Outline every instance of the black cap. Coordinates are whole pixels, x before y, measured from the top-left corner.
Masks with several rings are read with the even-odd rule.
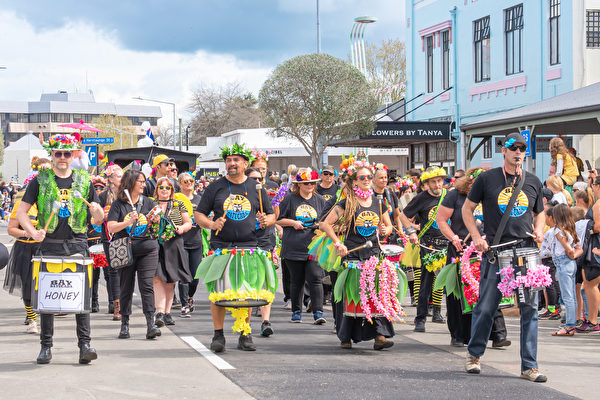
[[[553,192],[548,188],[543,188],[542,191],[543,197],[548,201],[550,201],[551,200],[553,196]]]
[[[504,142],[504,147],[508,147],[513,144],[518,143],[523,144],[527,146],[527,142],[523,136],[520,133],[516,132],[512,132],[514,133],[510,133],[505,137]]]

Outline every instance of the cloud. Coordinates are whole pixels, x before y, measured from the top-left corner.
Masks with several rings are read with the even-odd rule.
[[[77,91],[93,90],[97,102],[115,102],[123,104],[136,104],[132,97],[139,96],[177,103],[177,113],[186,118],[185,108],[190,101],[192,91],[201,85],[222,85],[236,80],[249,90],[256,94],[271,70],[269,65],[241,60],[232,55],[211,53],[201,50],[189,53],[129,50],[123,47],[116,30],[103,30],[91,24],[80,21],[68,22],[60,27],[37,30],[26,20],[11,12],[0,12],[0,26],[3,32],[11,32],[0,36],[0,53],[3,57],[1,63],[8,69],[0,71],[1,100],[29,101],[38,100],[41,92],[55,92],[59,90]],[[171,122],[172,107],[166,105],[163,110],[167,125]]]

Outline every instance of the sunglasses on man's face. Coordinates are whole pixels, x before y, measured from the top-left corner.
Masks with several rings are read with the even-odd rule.
[[[161,185],[157,187],[159,188],[157,189],[162,190],[169,190],[169,191],[171,190],[171,186],[165,185]]]
[[[522,153],[525,153],[527,148],[525,147],[527,146],[519,146],[512,144],[514,145],[509,146],[508,148],[509,150],[514,152],[518,150]]]
[[[57,151],[53,153],[56,158],[64,158],[68,159],[72,157],[72,152],[70,151]]]
[[[364,181],[365,179],[370,180],[374,179],[373,178],[373,175],[362,175],[357,177],[359,180]]]
[[[333,176],[334,174],[330,172],[328,172],[326,171],[322,173],[324,176]]]

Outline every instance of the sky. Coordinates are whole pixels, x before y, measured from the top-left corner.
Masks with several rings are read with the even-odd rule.
[[[238,82],[243,88],[257,95],[263,82],[277,65],[291,57],[317,52],[316,0],[119,0],[91,1],[57,0],[53,1],[39,0],[17,1],[0,0],[0,65],[7,68],[0,71],[0,101],[38,101],[41,93],[53,93],[63,89],[71,92],[92,90],[97,101],[124,104],[145,104],[131,98],[139,96],[176,103],[177,115],[185,119],[190,119],[187,109],[193,91],[201,87],[219,87],[231,82]],[[377,22],[368,26],[365,33],[365,40],[374,44],[389,39],[404,39],[405,11],[403,0],[320,0],[321,51],[346,60],[349,56],[349,34],[355,17],[368,15],[379,18]],[[162,106],[164,118],[158,125],[171,123],[172,107]]]

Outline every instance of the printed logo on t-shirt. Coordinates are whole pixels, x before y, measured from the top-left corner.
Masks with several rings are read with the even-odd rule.
[[[428,214],[428,220],[432,219],[435,211],[436,211],[438,207],[436,206],[432,208],[431,208]],[[439,228],[435,219],[433,223],[431,226],[433,228],[439,230]]]
[[[374,234],[380,221],[379,215],[372,211],[362,211],[356,219],[356,229],[359,234],[365,237],[368,237]]]
[[[129,235],[134,236],[138,236],[144,233],[148,224],[148,220],[144,214],[139,214],[138,217],[138,221],[132,234],[131,231],[132,226],[130,226],[126,227],[126,230]],[[129,214],[127,214],[124,219],[125,221],[129,221],[130,219]]]
[[[296,210],[296,219],[302,222],[304,226],[313,225],[317,218],[317,213],[315,209],[311,206],[307,204],[301,204]]]
[[[475,209],[473,213],[475,219],[483,221],[483,212],[482,205],[480,202]]]
[[[66,218],[71,216],[71,214],[69,210],[69,195],[71,191],[70,189],[59,189],[59,199],[60,207],[58,213],[59,217]]]
[[[527,211],[529,204],[528,198],[522,190],[518,195],[514,206],[511,212],[510,217],[520,217]],[[512,187],[507,187],[500,192],[498,196],[498,205],[502,213],[505,212],[509,201],[512,195],[513,189]]]
[[[242,195],[233,195],[227,198],[226,198],[223,204],[223,209],[227,210],[226,217],[236,221],[240,221],[246,219],[250,213],[251,209],[251,205],[248,199]],[[229,199],[232,198],[232,200]]]
[[[329,201],[332,197],[332,195],[328,194],[324,194],[323,196],[326,201]]]
[[[102,231],[102,225],[98,225],[92,224],[93,230],[98,233],[101,233]]]

